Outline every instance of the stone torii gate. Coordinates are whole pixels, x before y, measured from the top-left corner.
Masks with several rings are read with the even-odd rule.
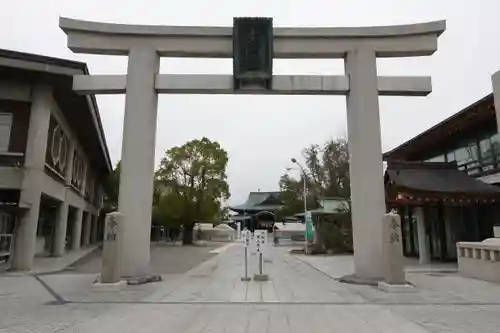
[[[228,94],[347,95],[347,114],[350,163],[355,275],[361,278],[374,279],[382,277],[382,218],[386,210],[384,190],[378,95],[403,96],[427,96],[431,91],[431,77],[399,77],[377,76],[376,57],[408,57],[432,55],[437,49],[437,39],[445,29],[445,21],[396,26],[340,28],[272,28],[272,58],[345,58],[346,75],[313,76],[309,75],[274,75],[268,89],[235,90],[233,75],[181,75],[159,74],[159,57],[233,58],[233,27],[158,26],[111,24],[60,18],[59,26],[67,35],[69,49],[78,53],[128,56],[128,70],[126,75],[74,75],[73,89],[80,94],[126,94],[118,212],[124,214],[123,258],[121,266],[123,276],[143,276],[148,273],[153,182],[158,93],[183,94]]]

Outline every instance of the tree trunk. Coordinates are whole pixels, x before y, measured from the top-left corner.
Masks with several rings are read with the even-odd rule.
[[[193,243],[193,232],[194,224],[193,222],[189,222],[184,224],[183,235],[183,245],[192,245]]]

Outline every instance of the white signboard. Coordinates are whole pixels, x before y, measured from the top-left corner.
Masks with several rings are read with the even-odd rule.
[[[256,254],[256,250],[255,237],[254,232],[249,231],[250,235],[250,252],[253,256],[254,255]]]
[[[251,232],[249,230],[245,230],[242,232],[242,236],[244,245],[246,248],[250,247],[251,241]]]
[[[267,230],[262,230],[262,238],[261,236],[262,242],[262,248],[265,250],[263,251],[267,251],[268,241],[268,234]]]
[[[267,231],[265,230],[255,230],[255,240],[256,252],[259,253],[264,253],[265,249],[266,251],[267,241]]]

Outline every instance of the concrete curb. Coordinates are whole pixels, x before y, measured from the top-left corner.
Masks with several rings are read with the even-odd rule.
[[[96,251],[102,247],[102,244],[100,244],[91,249],[80,257],[66,263],[64,267],[59,267],[55,269],[40,270],[34,271],[30,270],[24,271],[8,271],[0,273],[0,276],[40,276],[54,274],[67,271],[71,273],[71,269],[69,267],[82,262],[90,256]]]
[[[68,269],[70,266],[79,265],[86,261],[92,255],[97,251],[100,249],[102,249],[103,244],[102,243],[100,244],[90,251],[82,256],[83,257],[78,258],[69,264],[64,268],[59,271],[69,270]]]

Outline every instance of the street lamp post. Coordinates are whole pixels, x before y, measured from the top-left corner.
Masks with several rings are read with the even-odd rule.
[[[300,163],[294,158],[291,158],[291,162],[298,165],[303,175],[303,194],[304,212],[305,232],[305,253],[309,255],[309,242],[307,230],[307,175],[304,169]]]

